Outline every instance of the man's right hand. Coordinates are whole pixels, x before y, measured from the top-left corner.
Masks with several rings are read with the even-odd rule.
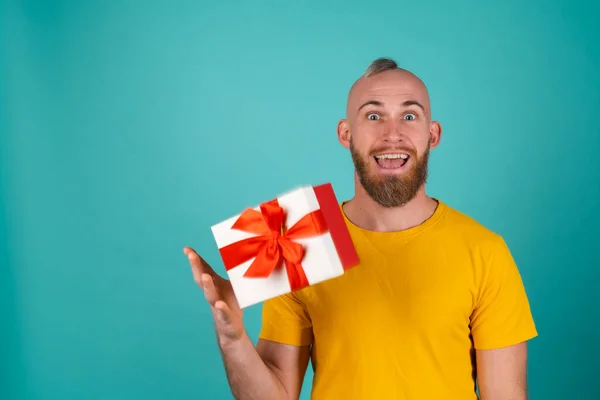
[[[218,338],[229,383],[235,399],[244,400],[268,400],[297,399],[300,393],[304,376],[310,356],[310,346],[295,346],[259,339],[256,348],[246,333],[243,323],[243,311],[239,306],[230,281],[220,277],[191,247],[185,247],[184,252],[188,258],[192,269],[194,280],[203,291],[212,311]]]
[[[184,253],[188,258],[191,266],[194,279],[198,286],[204,291],[205,297],[210,306],[212,311],[218,338],[221,345],[227,345],[240,339],[245,333],[242,316],[243,312],[238,303],[230,281],[223,278],[216,273],[207,262],[198,255],[196,251],[189,247],[184,247]]]

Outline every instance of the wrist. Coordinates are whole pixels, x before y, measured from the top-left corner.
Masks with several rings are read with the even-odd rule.
[[[233,348],[238,348],[246,344],[249,340],[249,338],[245,332],[241,332],[240,334],[234,337],[227,336],[223,335],[219,335],[218,340],[219,347],[223,350],[226,351]]]

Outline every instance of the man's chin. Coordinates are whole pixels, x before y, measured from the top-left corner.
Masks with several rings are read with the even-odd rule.
[[[410,181],[410,179],[402,177],[396,174],[389,174],[371,173],[371,174],[359,176],[359,180],[363,188],[370,198],[383,207],[390,208],[401,207],[414,198],[420,188],[417,187],[417,182]]]
[[[369,172],[365,177],[369,182],[383,184],[388,184],[392,182],[398,182],[398,184],[402,184],[402,182],[408,180],[411,175],[411,171],[405,170],[384,170],[378,169]]]

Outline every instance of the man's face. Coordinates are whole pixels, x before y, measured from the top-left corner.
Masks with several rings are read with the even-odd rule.
[[[388,71],[359,81],[352,90],[348,101],[347,120],[341,122],[338,131],[340,141],[350,149],[357,175],[361,185],[372,199],[384,207],[399,207],[412,200],[425,183],[428,175],[428,163],[429,151],[438,144],[441,132],[439,124],[431,122],[427,90],[420,80],[413,75],[403,71]]]

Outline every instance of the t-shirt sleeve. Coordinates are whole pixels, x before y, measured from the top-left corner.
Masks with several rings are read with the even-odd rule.
[[[259,338],[285,344],[300,346],[312,344],[313,338],[312,323],[307,308],[296,293],[290,293],[267,300],[263,303],[262,314],[262,325]]]
[[[538,335],[531,311],[529,302],[520,273],[510,251],[503,238],[499,237],[482,253],[483,261],[479,291],[475,307],[471,317],[471,330],[475,348],[479,350],[501,348],[516,344],[533,338]]]

